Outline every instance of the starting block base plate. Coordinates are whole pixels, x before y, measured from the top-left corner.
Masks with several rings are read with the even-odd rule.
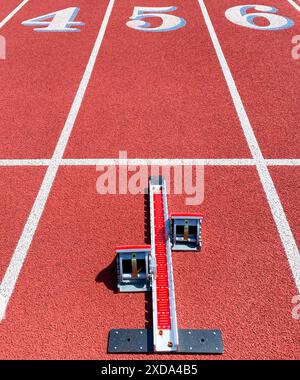
[[[179,339],[179,350],[171,353],[176,354],[223,354],[223,344],[221,332],[220,330],[206,330],[184,329],[178,329]],[[108,353],[154,353],[153,342],[153,333],[152,329],[114,329],[109,332],[108,349]]]

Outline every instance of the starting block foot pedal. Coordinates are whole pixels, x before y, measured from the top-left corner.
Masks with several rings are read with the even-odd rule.
[[[223,347],[222,335],[220,330],[204,330],[182,329],[178,329],[179,337],[179,353],[187,353],[210,354],[222,354],[224,350]]]
[[[153,352],[153,334],[151,329],[114,329],[109,331],[108,348],[108,353],[148,353]]]
[[[153,342],[153,329],[114,329],[109,332],[108,349],[108,353],[154,353]],[[179,343],[179,347],[178,351],[173,353],[190,354],[223,354],[223,342],[220,330],[205,330],[183,329],[178,329]]]

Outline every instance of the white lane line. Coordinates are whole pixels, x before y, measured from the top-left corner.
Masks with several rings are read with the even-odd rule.
[[[288,222],[279,197],[254,133],[244,106],[220,44],[208,12],[203,0],[198,0],[202,13],[214,47],[221,67],[228,87],[237,113],[247,142],[252,155],[256,162],[256,167],[264,190],[283,246],[293,275],[298,292],[300,293],[300,254],[294,237]]]
[[[254,159],[63,159],[60,165],[71,166],[86,166],[96,165],[109,166],[118,165],[149,166],[189,166],[200,166],[204,165],[211,166],[248,166],[255,165]]]
[[[266,159],[265,161],[268,166],[299,166],[300,164],[300,159]]]
[[[299,13],[300,11],[300,5],[295,2],[296,1],[291,0],[287,0]]]
[[[50,164],[51,160],[49,159],[0,159],[0,167],[3,166],[47,166]]]
[[[9,14],[0,22],[0,29],[16,14],[19,10],[29,2],[29,0],[25,0],[23,1]]]
[[[154,159],[156,158],[142,159],[139,158],[123,160],[125,159],[102,158],[72,158],[68,159],[61,159],[60,166],[91,166],[102,165],[106,166],[119,165],[132,165],[141,166],[145,165],[168,166],[188,166],[186,165],[195,166],[256,166],[256,161],[252,158],[248,159],[242,158],[219,159],[215,158],[205,159],[207,158],[199,159],[186,159],[182,158],[172,159]],[[13,166],[49,166],[51,162],[51,159],[0,159],[0,167]],[[300,159],[286,159],[266,159],[264,160],[267,166],[300,166]]]
[[[91,76],[102,42],[115,0],[110,0],[96,40],[87,65],[67,119],[59,139],[49,166],[47,170],[36,199],[30,213],[10,262],[2,281],[0,285],[0,321],[4,319],[7,306],[17,281],[28,251],[37,228],[55,178],[69,138],[71,133]]]

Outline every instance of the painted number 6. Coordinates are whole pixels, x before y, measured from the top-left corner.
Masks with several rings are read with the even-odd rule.
[[[242,26],[254,29],[261,30],[280,30],[289,28],[293,26],[294,24],[293,20],[283,16],[276,14],[278,11],[278,9],[273,7],[262,5],[245,5],[241,6],[236,6],[228,9],[225,13],[226,18],[233,23]],[[260,18],[264,18],[269,21],[269,25],[265,26],[260,26],[255,23],[255,19],[259,17]],[[246,13],[248,10],[254,10],[259,12]]]
[[[175,30],[183,27],[187,23],[184,19],[164,12],[169,12],[174,11],[178,8],[174,6],[164,7],[142,7],[136,6],[130,19],[132,20],[126,23],[127,26],[133,29],[146,32],[165,32]],[[143,20],[143,19],[147,18],[152,18],[155,17],[161,18],[162,22],[160,26],[155,27],[151,27],[150,23]]]

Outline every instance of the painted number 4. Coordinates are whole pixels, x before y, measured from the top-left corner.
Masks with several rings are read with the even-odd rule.
[[[80,29],[74,26],[82,26],[86,24],[79,21],[74,21],[80,9],[75,7],[71,7],[65,9],[54,12],[34,18],[22,22],[22,25],[27,26],[35,26],[40,28],[34,28],[35,31],[40,32],[80,32]]]
[[[177,29],[182,28],[186,23],[185,19],[181,18],[177,16],[166,13],[174,11],[178,8],[174,6],[164,7],[144,7],[136,6],[130,19],[126,24],[130,28],[140,31],[147,32],[162,32],[173,31]],[[152,18],[161,18],[162,22],[159,26],[155,27],[151,27],[151,23],[143,20]]]

